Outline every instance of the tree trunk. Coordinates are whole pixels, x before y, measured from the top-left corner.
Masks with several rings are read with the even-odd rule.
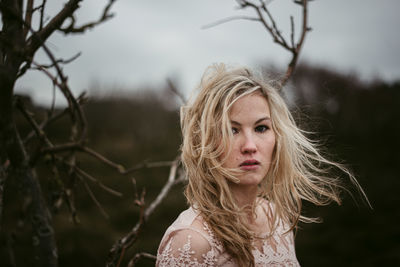
[[[35,246],[40,263],[39,266],[57,266],[57,250],[49,211],[43,199],[40,184],[37,179],[34,167],[29,165],[29,157],[21,140],[14,121],[14,117],[13,96],[15,83],[18,77],[18,72],[20,67],[24,60],[23,51],[24,44],[23,27],[21,21],[17,18],[22,15],[22,1],[1,0],[0,5],[2,12],[3,27],[1,32],[0,47],[0,126],[0,188],[1,190],[5,179],[15,179],[22,189],[22,196],[30,198],[29,216],[34,234]],[[6,172],[4,169],[5,164],[9,165]],[[0,201],[0,213],[2,207]],[[3,198],[3,191],[2,194],[0,197]]]
[[[8,161],[10,165],[7,172],[10,179],[17,179],[18,183],[23,190],[22,195],[28,197],[31,201],[29,214],[34,234],[38,241],[35,245],[38,250],[37,253],[40,260],[40,266],[57,266],[57,252],[53,229],[50,222],[51,218],[47,207],[43,199],[40,185],[37,179],[35,171],[33,167],[29,165],[29,159],[22,142],[19,136],[18,131],[13,120],[13,113],[12,94],[17,72],[8,72],[4,69],[11,69],[3,65],[0,68],[0,82],[1,86],[0,97],[0,150],[3,152],[1,156],[1,165]],[[3,172],[6,175],[3,171],[0,175],[0,179]]]
[[[0,68],[0,82],[1,86],[0,97],[0,150],[3,152],[1,156],[1,165],[8,161],[10,165],[7,172],[10,179],[17,179],[18,183],[23,190],[22,195],[30,198],[31,202],[29,212],[34,234],[38,241],[35,245],[38,250],[37,253],[40,260],[40,266],[57,266],[57,252],[53,229],[50,222],[51,218],[47,207],[42,197],[41,188],[37,178],[33,167],[29,165],[29,159],[19,135],[13,119],[13,106],[12,101],[13,89],[16,78],[16,68],[12,68],[2,65]]]
[[[18,183],[22,189],[22,196],[27,196],[31,202],[29,212],[31,222],[34,233],[33,234],[34,245],[36,250],[36,254],[39,256],[40,266],[58,266],[58,256],[56,244],[54,236],[54,231],[51,222],[51,215],[43,198],[40,184],[36,176],[35,170],[28,165],[27,157],[24,154],[24,159],[20,162],[11,165],[12,168],[10,172],[12,178],[17,179]],[[21,140],[19,137],[17,132],[15,130],[15,134],[17,137],[16,144],[19,151],[22,155],[24,151],[23,149]]]

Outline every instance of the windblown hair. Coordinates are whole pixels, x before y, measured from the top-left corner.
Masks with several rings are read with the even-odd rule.
[[[247,68],[229,68],[222,64],[216,64],[209,67],[203,75],[197,96],[181,109],[181,124],[183,137],[182,152],[182,161],[188,176],[188,183],[185,191],[185,195],[190,205],[196,209],[211,228],[228,253],[233,257],[240,266],[254,266],[254,258],[252,254],[252,241],[255,237],[254,233],[249,229],[244,209],[238,207],[229,187],[229,182],[239,183],[240,170],[223,168],[223,164],[232,139],[232,132],[229,117],[229,111],[234,102],[244,96],[256,92],[260,93],[267,99],[270,109],[272,128],[276,137],[273,159],[269,170],[259,187],[259,197],[267,200],[274,205],[274,212],[271,222],[271,234],[273,233],[279,220],[290,226],[290,230],[294,229],[299,221],[310,222],[316,222],[316,218],[309,218],[301,215],[302,199],[318,205],[325,205],[333,201],[340,203],[339,189],[341,188],[338,177],[331,177],[331,169],[336,168],[348,175],[352,181],[358,185],[351,173],[340,164],[331,161],[322,156],[317,148],[317,144],[308,139],[297,126],[284,101],[275,88],[254,75]]]

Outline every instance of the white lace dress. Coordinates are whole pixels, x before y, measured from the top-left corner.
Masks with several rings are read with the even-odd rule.
[[[197,212],[190,208],[181,213],[174,223],[167,229],[161,241],[157,254],[157,258],[156,267],[163,267],[186,266],[207,267],[216,266],[231,267],[238,266],[228,254],[224,250],[222,245],[214,236],[212,231]],[[293,232],[284,233],[288,231],[280,224],[272,237],[258,241],[253,252],[255,260],[255,266],[259,267],[264,266],[300,266],[295,254]]]

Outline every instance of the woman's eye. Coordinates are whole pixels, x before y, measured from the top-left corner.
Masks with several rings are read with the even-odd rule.
[[[232,128],[232,132],[233,134],[237,134],[238,133],[238,129],[233,127]]]
[[[257,126],[255,129],[256,132],[262,133],[268,130],[269,128],[268,126],[264,125],[259,125],[261,126]]]

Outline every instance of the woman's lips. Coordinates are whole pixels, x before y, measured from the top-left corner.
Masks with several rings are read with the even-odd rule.
[[[254,170],[258,168],[260,164],[261,163],[256,160],[247,160],[243,162],[242,162],[239,166],[241,170]]]

